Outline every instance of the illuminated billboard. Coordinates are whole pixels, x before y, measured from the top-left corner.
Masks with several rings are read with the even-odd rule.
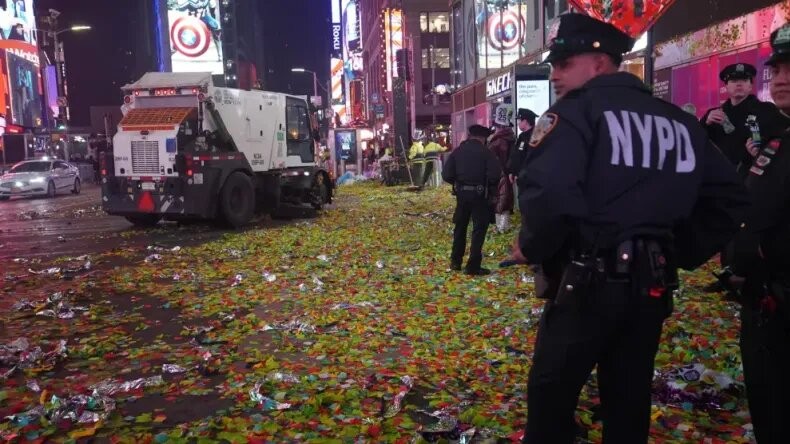
[[[343,25],[346,48],[348,53],[361,49],[361,33],[359,17],[359,8],[357,0],[343,0]]]
[[[0,112],[4,113],[8,124],[31,128],[43,125],[42,88],[38,42],[36,31],[36,20],[33,0],[7,0],[0,2],[0,63],[2,67],[0,73]]]
[[[11,123],[28,128],[42,126],[42,97],[40,88],[39,69],[34,63],[10,52],[6,52],[6,58],[8,78],[10,93]]]
[[[387,90],[391,91],[393,84],[392,79],[398,77],[396,55],[398,50],[403,49],[403,15],[402,10],[397,9],[385,10],[385,21],[384,25],[385,31],[385,44],[387,75]]]
[[[520,58],[526,31],[527,5],[513,5],[505,7],[501,7],[491,4],[485,0],[475,0],[475,24],[477,32],[477,48],[479,55],[479,68],[497,69],[510,65]]]
[[[34,12],[34,0],[7,0],[1,3],[6,7],[0,6],[0,33],[3,40],[10,40],[23,41],[33,45],[37,45],[36,26],[36,20]]]
[[[220,74],[224,73],[221,37],[220,2],[216,0],[167,0],[167,6],[172,72],[210,72],[214,74]]]

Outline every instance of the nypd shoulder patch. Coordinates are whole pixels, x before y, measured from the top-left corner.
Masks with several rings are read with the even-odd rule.
[[[556,126],[559,120],[558,115],[553,113],[544,113],[536,123],[530,140],[529,145],[534,148],[538,146],[548,134],[550,134]]]

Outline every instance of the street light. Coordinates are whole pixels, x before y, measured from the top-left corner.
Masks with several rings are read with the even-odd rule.
[[[56,69],[58,94],[59,98],[65,96],[66,91],[64,74],[65,68],[65,62],[62,45],[57,36],[67,32],[76,32],[87,31],[93,28],[89,25],[74,25],[57,31],[48,30],[34,29],[33,31],[38,32],[53,38]],[[68,125],[67,118],[67,106],[59,100],[60,115],[64,122]]]
[[[292,67],[291,72],[298,73],[311,73],[313,77],[314,88],[314,92],[313,97],[318,96],[318,89],[317,74],[313,71],[308,70],[304,68],[293,68]]]

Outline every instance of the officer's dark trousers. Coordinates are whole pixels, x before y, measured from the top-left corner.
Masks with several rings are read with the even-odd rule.
[[[776,444],[789,442],[788,431],[788,422],[790,418],[790,348],[790,326],[782,310],[771,315],[763,315],[757,302],[762,296],[759,287],[755,289],[749,280],[744,284],[745,303],[741,309],[741,332],[740,343],[749,409],[758,444]]]
[[[451,263],[462,264],[466,246],[466,237],[470,219],[473,223],[472,234],[469,257],[466,268],[470,270],[476,270],[481,267],[482,259],[482,250],[487,230],[493,214],[492,209],[484,197],[475,192],[458,191],[457,204],[453,219],[455,226],[451,259]]]
[[[601,403],[603,426],[603,443],[608,444],[631,444],[647,442],[651,409],[651,391],[655,358],[664,320],[669,313],[668,295],[658,298],[637,295],[630,283],[606,283],[591,291],[586,303],[580,308],[547,302],[540,324],[528,385],[528,422],[523,442],[530,444],[572,444],[576,435],[575,412],[580,392],[596,364]]]

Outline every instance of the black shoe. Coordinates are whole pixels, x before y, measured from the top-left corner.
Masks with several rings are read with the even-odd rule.
[[[476,269],[467,269],[463,272],[467,275],[474,276],[485,276],[491,274],[491,271],[487,269],[483,268],[480,268]]]
[[[450,269],[454,271],[461,271],[462,267],[461,263],[458,263],[452,262],[450,266]]]

